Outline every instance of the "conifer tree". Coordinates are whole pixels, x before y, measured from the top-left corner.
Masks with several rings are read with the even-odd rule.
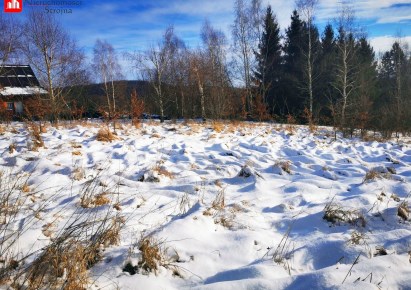
[[[268,5],[263,25],[263,31],[258,48],[258,52],[255,53],[257,61],[258,62],[256,71],[254,73],[254,79],[258,86],[258,91],[264,102],[271,109],[270,111],[272,112],[278,98],[280,96],[279,85],[281,74],[281,64],[282,60],[280,38],[281,40],[280,29],[276,16],[272,12],[271,6]]]
[[[319,114],[321,114],[322,121],[327,124],[329,124],[328,121],[332,118],[331,113],[328,109],[330,102],[335,104],[336,98],[336,91],[332,84],[335,82],[335,74],[336,44],[335,37],[333,28],[331,24],[327,24],[325,28],[321,40],[321,53],[319,59],[319,77],[318,82],[317,93],[318,99],[317,101]]]
[[[284,73],[284,77],[282,83],[283,99],[279,106],[279,113],[284,115],[288,114],[297,115],[303,111],[303,99],[301,95],[301,85],[303,81],[302,62],[303,57],[301,48],[303,43],[304,27],[303,23],[297,11],[294,10],[291,17],[291,23],[286,32],[284,50],[284,63],[283,67]]]

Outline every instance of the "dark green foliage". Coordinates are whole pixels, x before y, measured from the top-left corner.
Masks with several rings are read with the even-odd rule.
[[[334,31],[332,25],[328,24],[325,28],[321,40],[321,53],[319,59],[319,71],[317,91],[317,107],[316,116],[320,123],[330,124],[332,118],[332,114],[329,106],[330,102],[335,102],[336,91],[332,84],[335,82],[335,77],[336,69],[335,62],[337,50],[336,43],[334,35]]]
[[[254,79],[258,87],[258,93],[263,99],[266,105],[270,108],[272,112],[277,100],[281,97],[280,85],[279,87],[282,74],[281,69],[282,60],[281,51],[281,46],[280,42],[281,38],[280,33],[280,28],[276,16],[272,14],[271,6],[268,6],[264,20],[262,37],[261,37],[259,45],[259,51],[255,53],[258,64],[257,69],[254,73]]]
[[[282,84],[283,97],[278,102],[276,113],[280,115],[285,115],[290,114],[295,116],[302,112],[304,106],[303,99],[301,96],[301,90],[303,79],[303,72],[302,68],[303,62],[302,48],[304,29],[304,25],[297,11],[294,9],[291,19],[291,23],[286,32],[284,51],[283,79]]]

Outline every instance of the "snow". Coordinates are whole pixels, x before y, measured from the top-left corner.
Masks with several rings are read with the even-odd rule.
[[[43,94],[47,94],[47,91],[39,87],[5,87],[0,90],[0,95],[6,96],[17,95],[30,95]]]
[[[405,138],[382,143],[340,138],[335,141],[330,128],[321,128],[313,135],[305,126],[296,126],[293,133],[277,124],[227,123],[222,133],[215,132],[211,125],[195,123],[167,123],[145,122],[139,130],[124,123],[113,142],[105,143],[96,140],[97,132],[102,125],[95,121],[84,124],[67,124],[58,128],[49,127],[42,135],[46,147],[31,152],[26,145],[30,137],[23,124],[13,122],[0,137],[0,171],[24,174],[36,200],[30,206],[36,209],[36,201],[47,201],[38,221],[25,232],[16,247],[23,252],[40,249],[50,242],[42,227],[58,217],[59,222],[49,229],[57,233],[70,220],[78,218],[81,192],[90,181],[97,179],[113,201],[120,200],[119,211],[126,221],[119,244],[105,248],[102,260],[90,269],[90,289],[219,289],[411,289],[411,224],[397,216],[397,210],[401,203],[409,200],[411,189],[411,141]],[[134,275],[121,271],[128,262],[136,266],[142,255],[136,245],[141,236],[150,234],[164,246],[165,255],[172,267],[159,267],[156,274],[139,272]],[[341,220],[333,224],[323,219],[326,207],[331,204],[350,216],[352,220]],[[13,225],[15,229],[26,222],[27,215],[21,214]],[[365,180],[366,173],[374,170],[377,178]],[[378,255],[377,247],[383,247],[388,255]],[[183,278],[173,275],[172,269],[177,269]],[[96,215],[108,207],[94,208]],[[8,146],[13,143],[17,150],[11,153]]]

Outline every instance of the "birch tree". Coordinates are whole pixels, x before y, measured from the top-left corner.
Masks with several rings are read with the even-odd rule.
[[[183,42],[175,35],[173,26],[169,26],[166,30],[161,41],[156,45],[151,45],[149,49],[142,53],[139,53],[132,57],[135,63],[136,68],[141,74],[142,78],[148,80],[154,90],[154,100],[159,110],[161,122],[164,122],[166,107],[168,103],[167,92],[165,88],[166,85],[169,81],[173,58],[178,50],[179,45]]]
[[[309,112],[312,117],[313,112],[313,108],[314,96],[313,96],[314,62],[313,34],[312,32],[313,28],[313,24],[314,16],[315,9],[318,3],[318,0],[297,0],[296,5],[299,12],[305,22],[307,26],[307,50],[303,53],[305,57],[305,61],[304,70],[306,78],[306,89],[309,96]]]
[[[340,111],[339,122],[342,129],[345,127],[347,106],[349,105],[350,99],[356,88],[356,74],[355,53],[356,48],[355,43],[355,32],[353,28],[354,14],[351,6],[344,4],[341,9],[338,21],[338,35],[336,44],[337,48],[336,79],[334,84],[333,84],[340,97]]]
[[[261,26],[263,18],[261,7],[261,0],[252,0],[249,4],[249,0],[235,0],[235,18],[232,32],[234,43],[233,49],[236,55],[236,61],[242,76],[241,79],[244,84],[246,93],[246,108],[248,115],[251,115],[253,105],[251,89],[252,85],[252,72],[256,63],[254,57],[254,51],[256,51],[258,47],[258,39],[260,35]]]
[[[27,17],[27,20],[24,26],[24,41],[22,41],[22,50],[26,59],[34,68],[37,72],[40,80],[48,91],[48,100],[51,108],[50,117],[50,122],[57,122],[59,115],[63,109],[69,108],[64,96],[70,92],[62,89],[66,86],[67,77],[80,76],[77,72],[81,71],[84,66],[84,55],[81,50],[77,47],[76,41],[65,31],[55,17],[52,15],[37,11],[30,11]]]
[[[107,41],[98,39],[95,44],[93,51],[93,60],[92,65],[96,78],[103,84],[103,88],[107,103],[108,116],[109,120],[115,118],[117,111],[117,93],[116,81],[122,79],[121,67],[119,63],[117,54],[113,46],[109,43]]]

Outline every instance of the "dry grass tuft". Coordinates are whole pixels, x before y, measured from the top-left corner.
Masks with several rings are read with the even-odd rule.
[[[374,170],[371,170],[367,172],[363,180],[363,183],[374,180],[378,178],[381,178],[381,174],[378,172]]]
[[[146,273],[154,272],[156,274],[159,266],[163,263],[163,254],[159,242],[155,240],[151,237],[146,237],[141,239],[138,245],[139,249],[141,253],[141,259],[138,263],[138,268],[142,269]]]
[[[103,247],[119,244],[119,240],[120,230],[125,221],[119,216],[111,218],[107,216],[102,220],[94,220],[90,222],[78,222],[70,225],[57,237],[53,239],[51,244],[45,248],[42,252],[27,269],[26,277],[28,282],[27,290],[36,289],[62,289],[75,290],[88,289],[89,278],[88,275],[88,269],[102,259],[101,251]]]
[[[151,138],[161,138],[160,134],[156,133],[153,133],[151,136]]]
[[[99,130],[97,134],[97,137],[96,137],[98,141],[103,142],[111,142],[117,139],[115,135],[108,129],[110,128],[104,127],[100,129]]]
[[[37,151],[38,149],[39,148],[44,147],[44,142],[41,135],[42,132],[40,126],[35,123],[31,123],[29,127],[28,128],[32,140],[31,148],[28,148],[33,151]]]
[[[174,174],[166,169],[166,167],[159,164],[158,164],[152,168],[152,171],[156,172],[159,176],[160,175],[167,177],[171,179],[174,178]]]
[[[325,206],[324,211],[323,219],[335,225],[338,225],[342,223],[347,223],[355,226],[366,227],[366,222],[365,218],[359,211],[355,210],[351,210],[343,208],[342,206],[332,201]]]
[[[364,183],[378,179],[383,179],[381,178],[389,179],[391,178],[391,174],[389,170],[386,167],[382,168],[376,167],[378,168],[374,168],[368,171],[364,177],[363,182]]]
[[[93,196],[94,195],[83,194],[80,199],[80,203],[81,207],[86,208],[92,208],[102,206],[109,204],[110,204],[111,200],[108,198],[108,194],[104,192]]]
[[[380,142],[385,142],[389,139],[383,137],[382,135],[376,134],[371,134],[365,133],[364,135],[363,133],[361,137],[364,142],[377,142],[382,143]]]
[[[4,127],[1,125],[0,126],[0,135],[4,135],[6,131]]]
[[[219,211],[224,210],[225,206],[225,192],[223,188],[222,190],[220,190],[213,201],[211,206],[213,210]]]
[[[83,148],[82,147],[82,145],[75,142],[72,142],[71,144],[72,148],[77,149]]]
[[[22,192],[27,193],[31,191],[29,185],[26,183],[24,183],[21,189]]]
[[[16,150],[16,144],[15,143],[11,143],[9,146],[9,153],[11,154],[15,152]]]
[[[291,162],[288,160],[280,160],[275,163],[274,167],[280,168],[282,171],[287,173],[289,174],[293,173],[291,171]]]
[[[76,156],[80,156],[83,154],[79,151],[74,151],[73,150],[72,155]]]
[[[178,254],[175,250],[172,250],[172,253],[169,253],[169,248],[165,248],[165,242],[160,240],[155,239],[153,236],[143,236],[139,241],[136,246],[138,247],[140,257],[137,265],[133,265],[131,261],[128,261],[123,268],[123,272],[127,272],[131,275],[138,273],[145,274],[147,275],[151,273],[157,274],[158,269],[161,267],[171,270],[173,275],[178,277],[183,278],[180,268],[174,263],[180,261],[180,258]]]
[[[349,240],[349,244],[350,243],[354,245],[368,245],[367,242],[368,238],[369,239],[365,233],[356,231],[353,231]]]
[[[29,268],[28,275],[29,289],[48,289],[46,288],[58,289],[58,288],[71,290],[80,289],[87,289],[87,285],[89,279],[87,271],[87,258],[89,255],[83,245],[78,242],[73,241],[65,245],[53,244],[46,249],[33,263]]]
[[[110,203],[110,199],[106,196],[109,194],[105,193],[101,193],[101,194],[96,195],[92,203],[95,206],[101,206],[106,205]]]
[[[224,129],[225,126],[224,125],[222,122],[214,121],[213,121],[211,125],[212,130],[218,133],[221,133]]]
[[[77,167],[73,169],[72,174],[72,178],[77,181],[79,181],[85,178],[85,171],[84,169],[80,167]]]
[[[409,206],[407,201],[403,201],[399,206],[397,211],[397,215],[405,221],[408,220],[410,212]]]

